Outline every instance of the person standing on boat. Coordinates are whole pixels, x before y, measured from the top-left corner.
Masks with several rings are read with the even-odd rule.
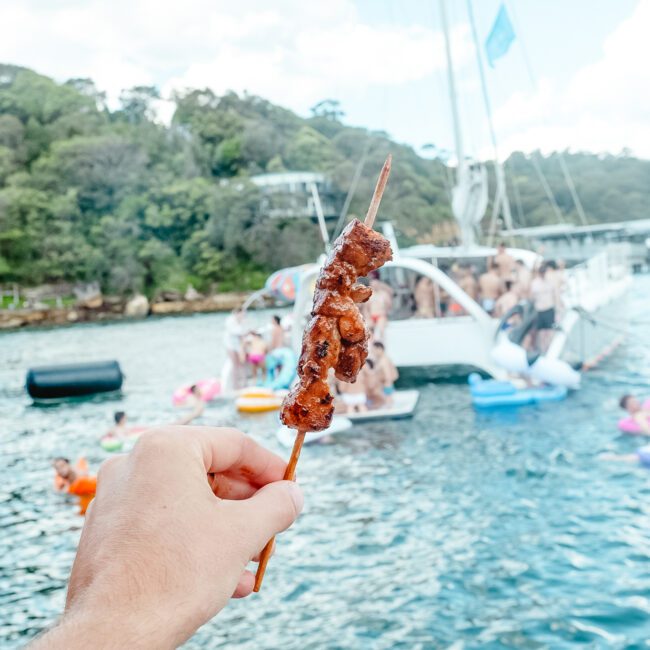
[[[532,279],[532,275],[530,271],[522,260],[516,260],[514,271],[514,290],[517,294],[520,300],[528,300],[530,296],[530,290]]]
[[[388,319],[392,306],[392,290],[390,286],[380,280],[377,273],[370,278],[370,286],[372,290],[372,294],[370,298],[367,302],[368,315],[370,316],[373,335],[377,340],[383,340]]]
[[[478,283],[482,307],[488,314],[492,315],[495,308],[496,302],[501,292],[502,284],[502,279],[499,275],[496,264],[492,261],[488,261],[488,266],[487,271],[480,276]]]
[[[498,274],[502,280],[511,279],[512,274],[515,267],[515,260],[506,250],[505,243],[501,242],[498,246],[496,254],[492,261],[497,266]]]
[[[509,280],[505,280],[505,292],[497,299],[493,313],[496,318],[501,318],[510,310],[518,304],[519,300],[518,294],[515,290],[513,281]]]
[[[224,344],[230,361],[232,366],[232,377],[233,387],[235,390],[241,388],[243,384],[243,352],[242,341],[244,333],[243,320],[244,322],[244,311],[240,308],[233,311],[227,318],[225,323],[224,340]]]
[[[555,324],[555,307],[557,303],[557,295],[556,286],[552,283],[548,277],[548,266],[544,262],[540,267],[536,276],[532,282],[531,287],[531,297],[534,307],[537,312],[537,316],[535,324],[537,349],[544,354],[549,346]]]
[[[548,269],[547,274],[549,281],[554,285],[556,294],[556,303],[555,307],[556,311],[556,320],[562,317],[564,306],[561,297],[566,284],[565,275],[565,264],[563,260],[559,260],[558,263],[552,260],[547,262]]]
[[[478,300],[478,284],[470,266],[463,266],[460,270],[458,284],[474,301]]]
[[[432,280],[425,276],[420,276],[415,286],[414,293],[414,298],[416,309],[414,317],[419,318],[434,318],[435,314],[435,299],[434,286]]]
[[[271,322],[271,328],[269,350],[270,351],[280,348],[285,347],[285,333],[281,323],[281,317],[273,314]]]

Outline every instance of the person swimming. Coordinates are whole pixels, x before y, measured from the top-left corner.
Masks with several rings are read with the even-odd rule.
[[[180,418],[173,424],[182,425],[190,424],[194,420],[202,415],[205,409],[205,403],[202,398],[200,388],[196,385],[192,385],[190,388],[190,393],[186,402],[186,405],[190,406],[191,408],[187,415]]]
[[[97,476],[88,476],[88,465],[84,458],[79,458],[74,468],[68,458],[60,456],[53,459],[52,464],[55,470],[54,487],[57,492],[65,492],[78,497],[80,510],[80,514],[84,515],[88,506],[96,494]]]
[[[650,435],[650,410],[644,408],[637,398],[629,394],[624,394],[619,401],[619,406],[626,411],[627,411],[630,416],[638,425],[641,433],[645,435]]]
[[[650,468],[650,445],[646,445],[639,448],[632,454],[617,454],[605,453],[600,455],[600,459],[603,460],[619,462],[638,463],[643,467]]]
[[[124,437],[127,432],[127,414],[123,411],[116,411],[114,414],[114,425],[107,431],[106,437]]]

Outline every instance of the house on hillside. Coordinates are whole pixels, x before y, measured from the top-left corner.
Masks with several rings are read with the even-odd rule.
[[[263,196],[261,206],[262,212],[271,218],[317,218],[320,208],[325,219],[334,219],[338,218],[345,197],[342,193],[335,190],[329,178],[322,173],[293,171],[289,172],[271,173],[258,175],[251,177],[251,181],[261,189]]]

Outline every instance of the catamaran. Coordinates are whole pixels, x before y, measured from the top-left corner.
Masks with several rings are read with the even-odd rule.
[[[444,368],[454,373],[477,369],[496,378],[504,378],[508,372],[495,361],[492,352],[503,323],[485,311],[481,305],[463,290],[450,271],[456,265],[472,266],[480,274],[497,251],[492,247],[477,244],[476,229],[485,215],[488,202],[487,170],[484,164],[467,159],[464,154],[445,1],[440,0],[441,23],[445,35],[449,89],[457,157],[456,178],[451,201],[461,240],[458,246],[419,245],[400,249],[390,223],[384,225],[384,233],[392,242],[394,259],[380,270],[380,279],[391,287],[394,297],[385,334],[386,347],[398,368]],[[565,271],[561,299],[563,311],[545,355],[549,359],[563,360],[575,368],[590,368],[615,348],[622,338],[621,323],[631,279],[624,247],[615,244]],[[503,168],[499,161],[495,135],[490,113],[486,82],[480,57],[470,2],[468,7],[477,49],[478,65],[495,154],[496,188],[489,231],[494,235],[499,212],[506,227],[512,228]],[[300,349],[302,331],[311,305],[314,284],[320,263],[302,268],[296,279],[292,343],[296,351]],[[426,318],[416,317],[414,301],[415,285],[422,276],[433,282],[437,316]],[[542,258],[534,251],[511,247],[506,251],[533,271]],[[445,316],[440,306],[442,294],[459,306],[459,315]]]

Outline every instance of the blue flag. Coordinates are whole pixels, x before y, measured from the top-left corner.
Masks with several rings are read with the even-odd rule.
[[[494,61],[506,54],[511,44],[515,38],[515,33],[507,12],[505,7],[502,3],[491,31],[486,40],[485,46],[488,63],[492,67],[494,67]]]

